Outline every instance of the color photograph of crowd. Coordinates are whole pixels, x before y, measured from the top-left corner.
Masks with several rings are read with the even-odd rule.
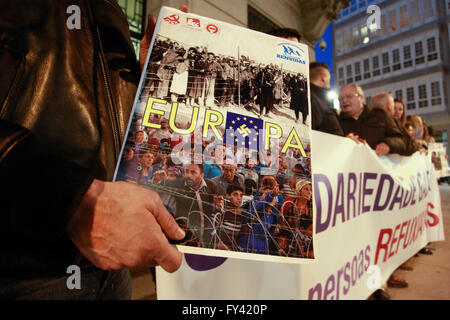
[[[185,136],[175,134],[169,129],[167,119],[163,117],[157,119],[161,125],[161,129],[153,129],[141,126],[140,118],[134,119],[133,126],[122,154],[122,159],[117,172],[116,181],[129,181],[152,189],[158,192],[166,208],[186,231],[188,235],[184,241],[179,244],[195,247],[303,258],[313,258],[312,218],[311,155],[309,144],[305,146],[305,158],[297,148],[289,148],[285,154],[271,153],[263,154],[247,148],[231,147],[225,144],[213,144],[212,140],[203,139],[201,147],[195,146],[194,134]],[[204,150],[211,150],[210,155]]]

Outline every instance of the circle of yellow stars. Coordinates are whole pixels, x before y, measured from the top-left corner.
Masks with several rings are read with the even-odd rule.
[[[235,124],[236,122],[235,120],[231,120],[232,124]],[[249,123],[252,124],[253,124],[253,120],[249,120]],[[242,118],[238,117],[236,119],[237,121],[241,121],[239,120]],[[247,119],[247,117],[243,117],[243,120],[246,121]],[[253,126],[255,127],[253,128],[258,129],[258,126],[256,125]],[[230,126],[229,129],[233,130],[233,126]],[[257,141],[257,139],[255,138],[253,138],[253,141]],[[234,136],[234,133],[230,133],[231,136]],[[251,143],[253,142],[249,141],[249,145],[253,144]],[[259,132],[256,132],[257,137],[259,134]],[[238,140],[236,137],[235,142],[238,142]],[[243,145],[245,145],[245,142],[240,143]]]

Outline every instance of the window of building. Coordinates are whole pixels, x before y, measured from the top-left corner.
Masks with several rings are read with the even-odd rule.
[[[428,106],[427,93],[427,89],[426,85],[420,85],[418,86],[419,98],[419,108],[429,107]]]
[[[360,44],[359,31],[358,25],[354,25],[352,28],[352,46],[356,46]]]
[[[436,50],[436,38],[434,37],[432,37],[427,39],[427,45],[428,57],[428,61],[430,61],[438,59],[438,54]]]
[[[434,14],[433,9],[433,1],[429,0],[425,0],[424,2],[423,0],[423,15],[424,19],[427,19],[433,17]]]
[[[436,81],[431,83],[431,92],[432,98],[431,102],[432,106],[442,104],[442,100],[440,96],[440,82]]]
[[[404,68],[410,67],[412,66],[411,53],[411,49],[410,45],[408,45],[403,47],[403,52]]]
[[[393,63],[393,70],[396,71],[401,69],[400,54],[399,49],[395,49],[392,51]]]
[[[252,6],[248,5],[248,28],[254,30],[266,33],[268,33],[273,30],[279,28],[280,26],[275,23],[262,14],[254,8]]]
[[[415,62],[416,66],[418,64],[421,64],[425,62],[425,60],[423,56],[423,46],[422,41],[420,41],[415,43],[415,57],[416,57]]]
[[[351,48],[350,31],[348,28],[344,30],[344,51],[346,51]]]
[[[419,101],[419,108],[429,107],[428,106],[428,100],[423,100]]]
[[[414,91],[414,87],[409,87],[406,92],[407,94],[407,109],[409,110],[414,109],[416,108],[415,103]]]
[[[350,5],[350,12],[352,12],[352,13],[357,11],[357,7],[356,0],[351,0]]]
[[[364,72],[366,72],[370,71],[370,62],[368,58],[366,59],[364,59],[363,62],[363,68]]]
[[[380,22],[381,26],[380,31],[381,36],[386,35],[388,31],[387,29],[386,22],[386,18],[385,14],[381,14]]]
[[[390,69],[389,54],[390,53],[386,52],[382,54],[383,71],[383,73],[389,73],[391,71]]]
[[[145,17],[146,9],[146,0],[118,0],[118,4],[122,9],[127,18],[128,21],[131,38],[132,43],[134,47],[136,53],[139,53],[140,41],[144,34]]]
[[[397,90],[395,92],[395,98],[398,99],[403,99],[403,90],[401,89]]]
[[[355,70],[355,82],[360,81],[361,81],[362,78],[361,73],[361,64],[358,60],[358,62],[355,62],[354,66]]]
[[[371,25],[368,26],[370,34],[370,39],[376,39],[378,36],[378,27],[375,20],[373,20],[371,24]]]
[[[343,51],[343,37],[342,33],[338,33],[337,35],[336,33],[336,53],[342,53]]]
[[[419,99],[425,99],[427,98],[427,94],[426,85],[419,85],[418,88],[419,95]]]
[[[397,30],[398,29],[397,16],[397,11],[398,10],[394,9],[389,12],[390,31],[391,32],[393,32]]]
[[[400,7],[400,28],[402,28],[407,27],[409,23],[408,10],[407,5],[405,4]]]
[[[352,70],[352,66],[351,64],[346,66],[346,73],[347,81],[346,79],[347,84],[353,83]]]
[[[363,63],[364,79],[369,79],[371,77],[370,68],[370,61],[369,59],[365,59],[364,58]]]
[[[361,9],[366,8],[367,6],[366,0],[359,0],[358,3],[358,8]]]
[[[364,44],[368,43],[369,42],[368,31],[366,24],[363,24],[361,27],[360,31],[361,33],[361,43]]]
[[[411,16],[411,24],[415,24],[416,22],[420,21],[421,18],[419,8],[419,0],[413,0],[410,2]]]
[[[378,76],[380,75],[379,64],[379,60],[378,56],[373,56],[375,57],[372,57],[373,76]]]
[[[359,61],[357,62],[355,62],[354,66],[355,70],[355,74],[360,74],[361,72],[361,65]]]
[[[347,77],[353,76],[352,75],[352,65],[347,65],[346,68],[346,73]]]
[[[379,58],[378,56],[374,56],[372,59],[373,70],[374,69],[378,69],[379,67]]]
[[[343,67],[339,67],[338,70],[338,78],[339,80],[344,79],[344,69]]]

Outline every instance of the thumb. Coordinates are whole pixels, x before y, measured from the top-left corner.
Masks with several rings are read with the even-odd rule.
[[[147,44],[147,49],[149,45],[153,36],[154,31],[156,24],[156,18],[154,15],[150,14],[148,16],[148,23],[146,31],[141,41],[141,46]]]
[[[188,9],[187,5],[181,5],[179,8],[179,10],[183,12],[188,13],[189,10]]]
[[[148,23],[146,31],[140,43],[139,59],[141,71],[143,69],[147,56],[151,42],[155,28],[156,24],[156,18],[153,14],[149,14],[148,19]]]
[[[184,238],[186,234],[183,229],[181,229],[173,217],[165,208],[161,200],[156,193],[156,200],[152,201],[151,212],[157,221],[161,228],[168,238],[176,240],[180,240]]]

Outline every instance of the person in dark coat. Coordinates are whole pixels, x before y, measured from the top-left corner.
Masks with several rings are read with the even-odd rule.
[[[344,86],[340,91],[339,98],[341,108],[340,123],[345,135],[352,133],[365,140],[378,155],[384,155],[390,153],[395,153],[404,155],[408,152],[401,132],[394,120],[387,111],[381,108],[370,108],[364,105],[364,94],[362,88],[354,84]]]
[[[289,87],[291,94],[290,109],[294,110],[297,122],[301,121],[299,118],[300,112],[302,115],[302,122],[305,123],[308,113],[307,85],[305,80],[297,76],[292,76],[289,82]]]
[[[329,68],[326,64],[319,62],[312,62],[310,65],[310,83],[311,105],[311,109],[312,129],[315,130],[336,135],[343,136],[344,134],[339,122],[338,116],[335,109],[331,108],[327,97],[330,86],[330,75]]]
[[[274,89],[274,83],[273,70],[268,65],[266,68],[261,70],[258,74],[256,78],[256,82],[258,87],[259,87],[260,93],[258,94],[257,103],[260,107],[260,116],[264,115],[262,114],[268,115],[273,108],[274,102],[275,101],[273,89]],[[265,107],[265,113],[263,112]]]
[[[188,245],[197,245],[203,247],[211,247],[211,235],[213,215],[216,211],[216,197],[218,194],[218,189],[216,183],[208,179],[204,179],[204,170],[202,164],[188,164],[185,169],[184,178],[176,180],[165,180],[160,184],[165,187],[157,189],[164,202],[172,204],[168,209],[175,217],[182,228],[191,226],[191,230],[185,230],[192,233],[192,242]],[[168,199],[168,197],[173,199],[175,200]]]
[[[405,144],[406,149],[402,155],[409,156],[418,151],[418,149],[413,139],[412,139],[402,123],[401,120],[394,118],[395,101],[390,93],[384,92],[380,93],[373,97],[372,102],[372,108],[380,108],[385,110],[392,118],[399,131],[402,133],[403,140]]]

